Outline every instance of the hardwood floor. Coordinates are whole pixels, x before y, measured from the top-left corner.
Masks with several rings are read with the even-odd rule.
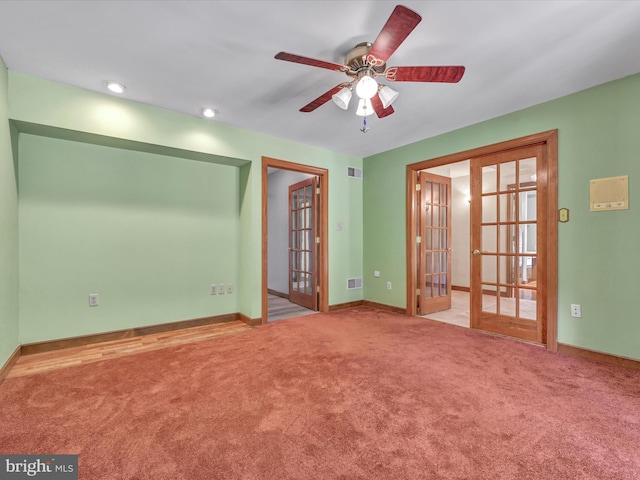
[[[254,328],[239,320],[177,330],[122,339],[40,353],[21,356],[9,371],[6,378],[12,378],[26,376],[72,366],[95,362],[173,346],[206,340],[220,336],[236,334],[249,331]],[[268,322],[299,316],[311,314],[316,312],[292,303],[286,299],[269,294],[269,313]]]
[[[217,337],[241,333],[254,329],[240,320],[233,321],[146,335],[53,351],[21,356],[8,373],[7,378],[21,377],[72,366],[95,362],[178,345],[202,341]]]

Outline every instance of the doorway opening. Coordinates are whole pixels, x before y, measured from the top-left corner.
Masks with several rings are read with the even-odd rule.
[[[468,314],[468,324],[472,328],[534,342],[556,351],[557,342],[557,130],[534,135],[412,164],[407,166],[407,312],[411,315],[431,315],[435,318],[447,318],[448,323],[463,324],[462,316]]]
[[[262,324],[279,319],[321,311],[328,311],[327,243],[328,170],[271,158],[262,157],[262,291],[261,314]]]

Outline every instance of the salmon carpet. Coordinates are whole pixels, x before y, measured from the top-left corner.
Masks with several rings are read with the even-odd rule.
[[[273,323],[241,334],[5,381],[0,387],[0,453],[79,454],[80,479],[209,479],[539,479],[640,479],[640,372],[551,353],[541,348],[427,320],[361,307],[327,314],[317,314]]]

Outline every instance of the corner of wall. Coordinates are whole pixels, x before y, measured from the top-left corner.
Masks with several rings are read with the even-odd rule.
[[[9,123],[8,99],[9,95],[8,78],[8,70],[0,56],[0,369],[11,358],[19,344],[18,293],[18,209],[17,186],[17,153],[12,150],[14,143],[11,134]]]

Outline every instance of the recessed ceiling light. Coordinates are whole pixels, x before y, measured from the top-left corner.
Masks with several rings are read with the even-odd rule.
[[[219,114],[219,113],[217,110],[209,108],[203,108],[201,111],[203,116],[207,118],[214,118],[215,116]]]
[[[106,81],[105,84],[106,86],[111,92],[120,94],[124,92],[125,88],[125,86],[121,84],[116,82]]]

